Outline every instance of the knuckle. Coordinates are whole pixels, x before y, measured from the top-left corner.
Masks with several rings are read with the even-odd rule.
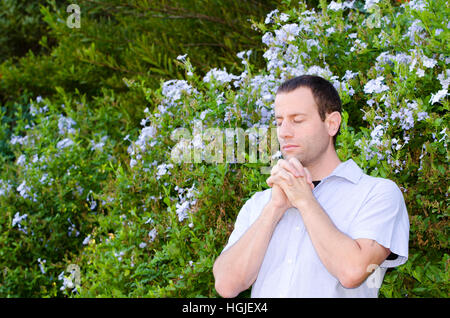
[[[275,175],[277,173],[278,169],[277,165],[275,165],[271,170],[271,175]]]
[[[302,166],[301,165],[297,159],[293,157],[294,158],[290,158],[289,163],[293,166],[298,167]]]
[[[283,168],[288,171],[293,171],[294,167],[289,163],[288,162],[284,162],[282,165],[282,169]]]

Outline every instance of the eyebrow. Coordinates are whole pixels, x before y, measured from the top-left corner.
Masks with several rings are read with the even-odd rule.
[[[303,113],[294,113],[287,116],[288,117],[293,117],[302,115],[303,116],[307,116],[307,114]],[[284,117],[280,115],[276,115],[275,118],[277,119],[282,118]]]

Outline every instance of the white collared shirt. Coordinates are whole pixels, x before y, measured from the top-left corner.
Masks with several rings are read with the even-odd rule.
[[[275,228],[267,249],[256,280],[252,287],[251,297],[378,297],[378,291],[387,268],[404,264],[408,257],[409,221],[403,195],[396,183],[388,179],[370,176],[364,173],[351,158],[350,159],[339,164],[330,175],[324,178],[312,191],[315,198],[339,230],[353,239],[363,238],[372,239],[399,256],[394,260],[385,260],[361,285],[355,288],[346,288],[341,285],[338,279],[330,274],[316,253],[302,220],[300,212],[295,208],[291,208],[286,211]],[[223,252],[237,242],[258,217],[271,197],[271,189],[255,193],[241,208],[235,223],[235,227]]]

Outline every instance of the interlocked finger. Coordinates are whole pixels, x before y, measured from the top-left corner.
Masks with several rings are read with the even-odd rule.
[[[297,167],[295,167],[287,161],[282,159],[280,159],[274,167],[271,172],[272,176],[273,175],[277,174],[280,170],[284,170],[289,171],[293,175],[297,177],[302,175],[300,171],[295,168]]]
[[[289,159],[289,164],[296,169],[297,172],[298,170],[298,176],[301,176],[306,177],[306,172],[305,174],[304,168],[297,159],[293,157],[294,158]]]
[[[310,184],[311,187],[314,188],[314,186],[312,182],[312,177],[309,171],[306,167],[303,167],[301,163],[295,158],[290,158],[292,159],[289,159],[290,164],[296,167],[296,169],[301,171],[302,175],[303,176],[304,176],[308,184]]]
[[[280,169],[275,175],[271,176],[276,183],[277,179],[278,181],[281,179],[287,182],[289,186],[290,185],[293,185],[294,181],[294,179],[293,175],[289,172],[283,169]]]

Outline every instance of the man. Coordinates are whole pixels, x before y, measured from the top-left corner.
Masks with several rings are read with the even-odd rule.
[[[271,189],[255,193],[242,207],[227,245],[215,262],[213,269],[216,290],[222,297],[233,297],[252,286],[251,297],[376,297],[387,267],[393,267],[406,263],[408,252],[409,220],[402,193],[394,181],[365,174],[352,159],[341,162],[336,154],[335,145],[341,122],[341,102],[337,92],[331,83],[318,76],[303,75],[286,81],[278,89],[275,101],[275,112],[278,138],[283,156],[273,168],[267,182]]]

